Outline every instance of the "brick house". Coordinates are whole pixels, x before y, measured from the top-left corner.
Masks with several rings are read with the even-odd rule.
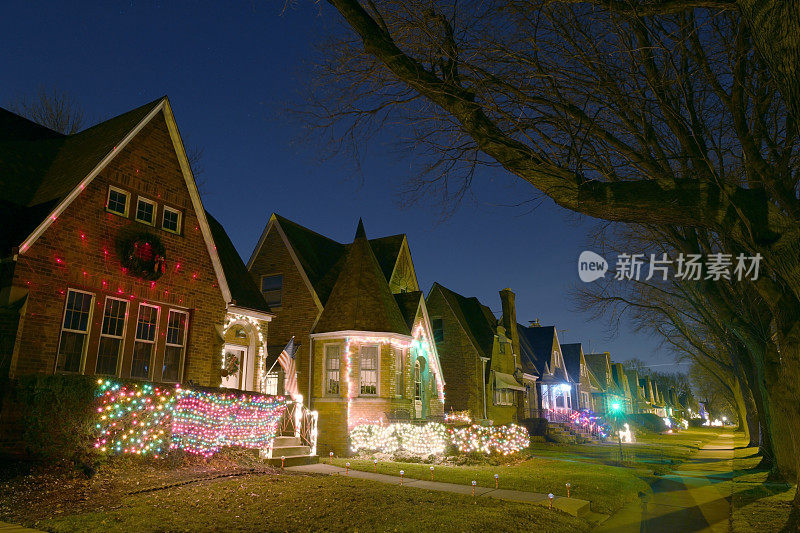
[[[348,432],[358,423],[439,418],[443,415],[444,385],[425,301],[419,288],[405,234],[369,240],[360,220],[353,243],[342,244],[273,213],[248,263],[249,270],[276,316],[270,324],[271,352],[279,351],[291,337],[295,336],[299,388],[308,405],[319,412],[319,451],[348,454]]]
[[[489,308],[473,297],[467,298],[435,282],[426,299],[433,327],[434,337],[447,387],[444,410],[469,411],[472,420],[482,420],[497,424],[506,424],[519,420],[526,398],[526,390],[522,375],[515,309],[515,295],[509,288],[499,291],[504,315],[498,320]],[[528,381],[533,384],[537,377],[529,374]]]
[[[190,382],[218,387],[222,382],[223,355],[228,348],[228,363],[239,356],[237,372],[227,380],[227,386],[250,390],[263,389],[258,369],[262,366],[267,324],[273,316],[221,225],[204,211],[169,102],[166,96],[73,135],[62,135],[0,108],[0,223],[4,228],[0,242],[0,362],[3,374],[12,378],[24,374],[58,372],[135,378],[160,382]]]
[[[594,411],[594,394],[600,390],[599,384],[596,378],[591,371],[586,362],[581,343],[560,344],[568,374],[575,383],[572,389],[572,404],[574,409],[586,409]]]
[[[600,390],[594,393],[594,399],[595,411],[602,416],[607,417],[612,410],[613,404],[624,405],[624,397],[619,391],[613,376],[612,365],[609,352],[601,352],[603,353],[585,354],[585,359],[591,371],[598,381]]]
[[[612,363],[612,376],[615,383],[618,394],[621,398],[623,411],[628,414],[633,413],[633,397],[631,389],[624,367],[621,363]]]
[[[533,323],[528,327],[518,324],[517,329],[519,334],[521,355],[523,371],[527,374],[538,374],[539,378],[536,384],[538,407],[530,409],[529,418],[545,418],[556,421],[563,421],[568,419],[573,409],[572,392],[575,384],[568,373],[555,327],[538,325],[538,321]]]

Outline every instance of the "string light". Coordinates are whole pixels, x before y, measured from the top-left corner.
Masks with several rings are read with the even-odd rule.
[[[94,446],[100,452],[158,456],[168,449],[179,449],[208,457],[227,445],[261,449],[270,447],[277,433],[279,423],[288,402],[284,397],[256,395],[242,395],[158,386],[149,383],[125,384],[99,379],[97,395],[97,436]]]
[[[258,350],[257,357],[256,388],[260,393],[265,393],[265,356],[264,337],[259,322],[251,317],[244,315],[228,313],[223,328],[223,337],[230,327],[238,323],[245,322],[250,325],[257,336],[258,342],[257,341]],[[226,351],[224,345],[221,351],[221,369],[225,369],[226,359]]]
[[[452,429],[452,443],[460,453],[480,452],[485,454],[498,453],[502,455],[508,455],[522,450],[529,446],[530,440],[527,430],[522,426],[511,424],[502,426],[485,426],[473,425],[466,428]]]
[[[472,420],[468,410],[462,411],[452,411],[444,414],[444,421],[447,423],[462,423],[471,424]]]

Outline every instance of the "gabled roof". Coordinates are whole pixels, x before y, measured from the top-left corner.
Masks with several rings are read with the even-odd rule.
[[[72,135],[64,135],[34,123],[0,107],[0,213],[0,220],[3,224],[3,235],[0,239],[0,258],[9,255],[12,248],[19,246],[49,214],[55,206],[69,195],[115,148],[138,124],[165,99],[161,98]]]
[[[581,375],[580,370],[582,350],[582,343],[570,343],[568,344],[561,344],[561,351],[568,374],[578,381]]]
[[[608,379],[612,379],[610,375],[610,355],[606,352],[603,353],[585,354],[584,357],[587,364],[598,380],[603,389],[607,390],[614,385]]]
[[[228,284],[232,299],[230,303],[236,306],[261,312],[270,313],[270,309],[258,287],[248,272],[241,258],[223,227],[207,210],[206,214],[223,271]]]
[[[355,330],[360,331],[396,333],[409,336],[410,330],[384,275],[363,230],[363,226],[361,221],[354,240],[349,248],[327,302],[314,328],[314,333]]]
[[[342,244],[275,213],[271,216],[280,226],[314,292],[324,307],[328,300],[344,263],[350,244]],[[379,266],[387,282],[390,280],[405,238],[402,234],[368,240]],[[248,268],[259,253],[269,228],[268,224],[248,263]]]
[[[531,373],[525,368],[535,369],[538,374],[543,377],[547,374],[563,374],[558,376],[566,380],[568,373],[565,375],[557,369],[550,368],[554,346],[561,346],[558,342],[555,326],[536,326],[528,327],[518,324],[518,332],[520,339],[521,356],[523,369],[526,373]]]
[[[440,292],[462,327],[480,356],[491,359],[497,322],[496,318],[488,307],[484,305],[475,297],[465,297],[435,282],[429,293],[429,298],[435,289]],[[491,369],[491,364],[486,366]]]
[[[413,292],[398,293],[394,295],[396,301],[403,317],[410,330],[413,328],[414,321],[416,317],[423,298],[423,293],[420,291],[411,291]]]
[[[638,373],[638,371],[634,370],[625,370],[630,391],[633,398],[640,399],[644,399],[640,391]]]

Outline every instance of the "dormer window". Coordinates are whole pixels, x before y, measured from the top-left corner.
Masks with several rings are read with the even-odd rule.
[[[135,218],[138,221],[148,225],[154,225],[155,221],[156,204],[152,201],[142,197],[137,198],[137,204]]]
[[[106,206],[107,211],[121,216],[128,217],[128,210],[130,193],[121,189],[111,186],[109,188]]]

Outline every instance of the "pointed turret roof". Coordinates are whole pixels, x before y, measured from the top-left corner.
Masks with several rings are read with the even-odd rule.
[[[354,330],[372,332],[386,332],[410,335],[410,329],[406,322],[384,274],[366,236],[362,221],[359,222],[354,241],[349,247],[323,311],[314,329],[314,333]]]

